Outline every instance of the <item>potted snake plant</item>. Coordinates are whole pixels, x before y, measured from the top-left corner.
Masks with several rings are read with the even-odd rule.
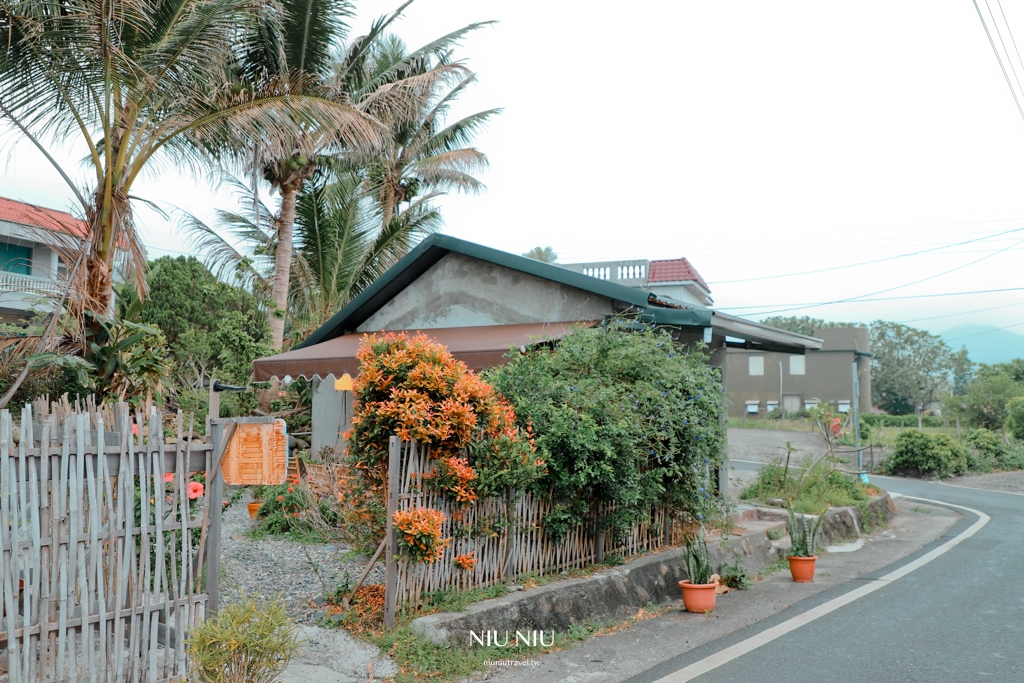
[[[826,513],[831,504],[826,505],[825,509],[820,513],[815,521],[809,522],[805,515],[797,516],[794,511],[791,502],[787,502],[788,514],[788,527],[792,545],[787,557],[794,582],[812,582],[814,577],[817,555],[817,536]]]
[[[687,579],[679,582],[686,612],[705,613],[714,609],[716,601],[716,590],[719,582],[711,580],[712,572],[711,561],[705,540],[705,530],[702,525],[695,541],[686,538],[685,559]]]

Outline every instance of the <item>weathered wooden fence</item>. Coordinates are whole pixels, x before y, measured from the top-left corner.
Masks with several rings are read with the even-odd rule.
[[[35,414],[26,406],[16,428],[8,411],[0,412],[0,603],[0,666],[7,669],[11,683],[165,681],[187,676],[183,637],[189,627],[202,619],[208,598],[203,589],[205,539],[211,517],[219,518],[220,510],[210,509],[211,494],[197,497],[198,486],[189,487],[196,471],[215,472],[214,445],[196,441],[179,412],[176,439],[165,442],[159,414],[153,409],[147,423],[122,405],[114,409],[68,410],[66,405],[50,412],[44,402],[37,402]]]
[[[421,477],[431,470],[429,447],[392,438],[390,446],[388,506],[389,530],[386,546],[388,576],[386,582],[386,612],[392,615],[399,605],[420,603],[422,594],[441,589],[465,589],[483,587],[530,574],[543,575],[586,566],[614,552],[626,556],[654,551],[683,537],[680,525],[673,526],[671,516],[666,509],[652,509],[649,519],[633,527],[626,537],[617,539],[611,534],[598,533],[592,526],[580,525],[557,542],[544,533],[544,518],[552,506],[551,501],[528,494],[520,496],[508,510],[503,500],[494,498],[479,500],[467,505],[453,504],[438,492],[419,485]],[[398,554],[396,532],[391,526],[393,511],[414,509],[421,506],[441,510],[444,514],[443,537],[452,539],[442,558],[433,563],[416,563]],[[477,563],[472,570],[461,569],[454,564],[454,557],[473,552]]]

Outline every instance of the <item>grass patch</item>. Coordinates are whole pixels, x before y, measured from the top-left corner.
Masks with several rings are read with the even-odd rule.
[[[755,481],[740,493],[740,498],[744,500],[755,500],[766,503],[770,499],[790,500],[795,511],[801,513],[818,514],[829,504],[836,507],[853,506],[866,507],[870,495],[879,489],[864,485],[855,477],[833,469],[829,463],[820,460],[810,465],[803,464],[787,468],[780,462],[769,463],[761,468]]]

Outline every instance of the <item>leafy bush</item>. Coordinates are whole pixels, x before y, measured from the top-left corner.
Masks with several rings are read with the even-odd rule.
[[[968,456],[968,466],[971,471],[988,472],[1002,467],[1007,454],[1007,449],[1001,438],[992,431],[984,429],[970,430],[966,436],[966,440],[969,447]]]
[[[247,597],[241,594],[239,602],[222,606],[217,616],[207,619],[189,633],[186,645],[194,674],[204,683],[273,683],[297,651],[299,646],[297,631],[286,614],[283,601],[279,598],[267,603],[261,602],[258,595]]]
[[[963,474],[967,470],[968,460],[967,451],[944,435],[929,436],[917,430],[909,430],[900,434],[896,440],[893,453],[886,463],[887,471],[892,474],[932,475],[941,478]]]
[[[1006,426],[1015,439],[1020,440],[1024,440],[1024,397],[1016,397],[1009,400],[1006,405],[1007,415]]]
[[[710,367],[702,350],[682,350],[667,332],[620,320],[603,327],[576,330],[563,337],[553,350],[541,347],[525,353],[511,351],[508,364],[490,369],[485,375],[513,405],[521,428],[533,427],[537,449],[549,470],[536,486],[553,493],[555,505],[545,518],[545,529],[558,537],[591,517],[602,503],[615,503],[616,510],[597,522],[603,527],[622,533],[647,516],[654,505],[667,504],[692,519],[704,519],[718,511],[718,500],[712,497],[713,474],[722,457],[725,433],[718,419],[725,407],[718,371]]]

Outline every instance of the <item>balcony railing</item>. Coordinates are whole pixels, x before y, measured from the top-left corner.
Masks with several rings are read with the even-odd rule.
[[[19,275],[0,270],[0,293],[10,292],[14,293],[37,294],[43,295],[50,294],[56,295],[60,293],[60,285],[51,279]]]

